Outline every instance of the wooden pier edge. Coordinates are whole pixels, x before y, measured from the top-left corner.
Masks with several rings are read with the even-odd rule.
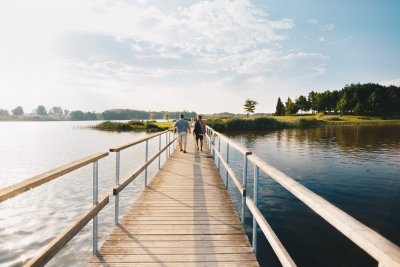
[[[259,266],[243,227],[237,215],[227,191],[208,149],[205,145],[202,152],[196,150],[192,136],[188,136],[187,154],[176,150],[140,195],[134,204],[102,245],[97,256],[92,257],[87,266]]]

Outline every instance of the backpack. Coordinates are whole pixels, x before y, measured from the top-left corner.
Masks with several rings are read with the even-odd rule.
[[[196,120],[194,127],[194,133],[197,134],[201,134],[202,132],[201,126],[199,122],[197,121]]]

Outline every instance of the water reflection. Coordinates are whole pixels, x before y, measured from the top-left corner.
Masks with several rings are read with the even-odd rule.
[[[256,133],[227,134],[248,148],[255,154],[281,170],[314,192],[318,194],[398,245],[400,244],[400,233],[398,229],[400,222],[400,156],[400,125],[360,125],[313,128],[305,130],[293,129]],[[279,185],[263,173],[260,183],[260,208],[299,266],[377,266],[373,260]],[[274,254],[261,236],[259,247],[263,252],[259,257],[260,263],[279,267],[279,262],[271,263]],[[242,159],[240,155],[231,156],[232,161],[240,163]],[[252,183],[251,178],[248,185],[249,194],[252,195]],[[251,231],[251,218],[247,217],[248,231]],[[240,174],[242,165],[238,164],[235,170]],[[252,177],[252,165],[248,176]]]

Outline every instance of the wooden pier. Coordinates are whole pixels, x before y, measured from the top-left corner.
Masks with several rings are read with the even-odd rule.
[[[115,228],[102,246],[97,257],[93,257],[88,266],[259,266],[243,227],[238,217],[208,148],[205,144],[202,152],[196,151],[192,135],[188,137],[187,154],[176,149],[168,160],[141,194],[129,211],[121,220],[120,225]]]

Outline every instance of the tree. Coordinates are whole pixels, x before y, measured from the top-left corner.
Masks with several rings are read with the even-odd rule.
[[[285,104],[285,115],[292,115],[297,113],[298,109],[293,101],[289,98],[288,98],[287,102]]]
[[[8,110],[2,109],[0,109],[0,120],[1,118],[5,118],[9,117],[9,113]]]
[[[155,116],[154,113],[150,113],[149,117],[150,121],[154,121]]]
[[[167,111],[164,115],[164,119],[168,121],[169,121],[169,114]]]
[[[49,110],[49,114],[55,115],[58,116],[62,116],[63,114],[63,109],[59,106],[55,106],[53,107]]]
[[[295,103],[298,109],[300,110],[307,111],[309,110],[311,106],[309,102],[305,96],[301,95],[295,100]]]
[[[258,103],[257,101],[249,99],[246,99],[245,103],[244,104],[244,110],[247,114],[248,117],[250,113],[254,113],[255,111],[255,107]]]
[[[16,108],[12,110],[12,114],[15,116],[22,116],[24,113],[23,108],[21,106],[17,106]]]
[[[71,120],[84,120],[84,113],[82,111],[78,110],[79,111],[74,111],[70,112]]]
[[[43,105],[39,105],[36,109],[36,114],[40,116],[44,116],[47,115],[47,111],[45,107]]]
[[[281,97],[279,97],[277,102],[275,115],[277,116],[281,116],[285,115],[285,108],[280,98]]]

